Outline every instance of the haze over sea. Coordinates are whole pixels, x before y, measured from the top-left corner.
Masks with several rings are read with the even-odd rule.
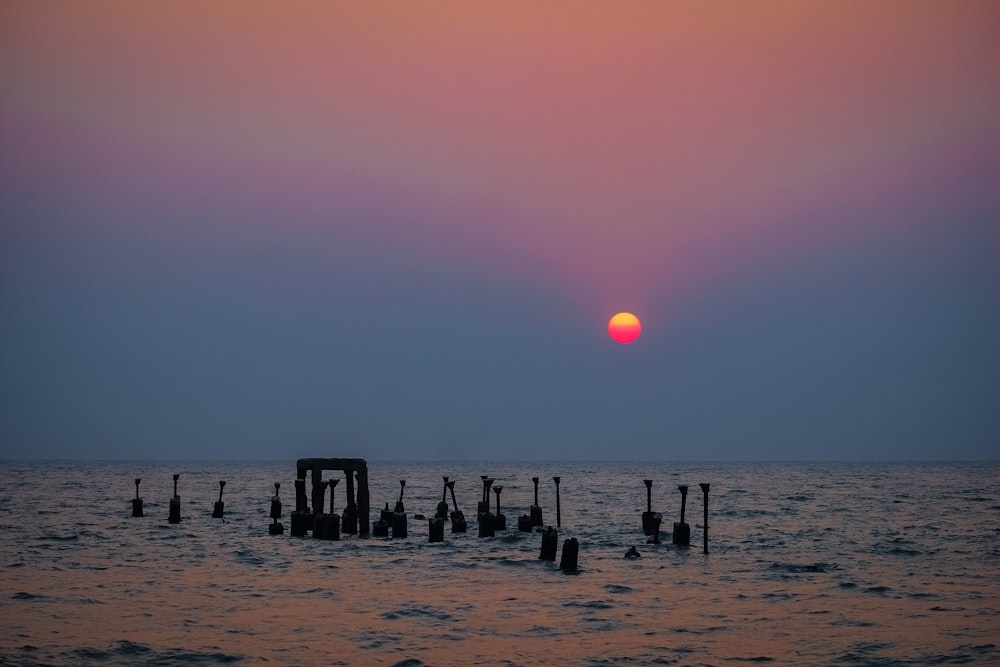
[[[295,462],[39,462],[7,461],[0,464],[0,616],[0,663],[15,665],[143,664],[504,665],[721,665],[725,664],[870,665],[995,664],[1000,660],[1000,463],[651,463],[369,462],[373,511],[399,497],[399,479],[407,479],[408,539],[348,537],[338,543],[288,536],[289,513],[294,507]],[[547,525],[555,522],[554,474],[561,476],[562,540],[580,539],[580,572],[572,576],[539,559],[540,535],[516,532],[517,519],[532,502],[532,476],[541,476],[540,501]],[[692,547],[646,544],[639,519],[647,501],[642,479],[653,479],[653,509],[664,513],[665,527],[680,518],[679,484],[691,484],[687,519],[692,528]],[[456,499],[470,521],[468,534],[446,534],[444,543],[428,543],[427,524],[413,514],[432,516],[441,497],[443,474],[457,480]],[[481,473],[497,478],[509,529],[493,538],[477,538],[475,515]],[[276,481],[281,483],[286,535],[267,535],[269,501]],[[710,482],[709,555],[702,554],[702,498],[697,483]],[[175,526],[166,522],[173,474],[178,472],[183,521]],[[135,477],[142,477],[145,518],[130,517]],[[226,480],[224,520],[209,517],[222,479]],[[628,547],[637,546],[643,558],[624,560]]]

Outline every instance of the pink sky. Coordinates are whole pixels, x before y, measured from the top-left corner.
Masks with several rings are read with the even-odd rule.
[[[182,2],[140,6],[128,3],[16,3],[4,5],[2,58],[3,102],[8,127],[23,127],[35,142],[54,132],[65,143],[92,137],[108,146],[107,162],[123,186],[136,175],[115,161],[115,143],[140,147],[153,164],[142,165],[147,180],[172,189],[187,178],[204,179],[198,165],[215,173],[214,188],[268,201],[293,199],[302,212],[322,212],[340,183],[368,183],[405,208],[414,196],[464,213],[446,224],[399,215],[399,235],[448,237],[451,225],[468,246],[451,248],[458,254],[506,248],[599,303],[639,302],[670,284],[710,278],[714,267],[753,253],[783,252],[774,241],[825,243],[873,220],[843,218],[834,230],[815,220],[814,211],[847,204],[877,187],[923,187],[918,177],[892,184],[894,173],[927,170],[927,163],[969,160],[970,153],[996,158],[1000,89],[995,82],[1000,12],[992,2],[870,3],[613,4],[323,3],[296,5]],[[65,168],[74,179],[94,156],[69,153]],[[883,225],[908,225],[897,210]],[[311,215],[271,223],[294,227]]]

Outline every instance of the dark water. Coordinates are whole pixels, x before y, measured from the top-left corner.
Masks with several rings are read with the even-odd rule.
[[[399,497],[399,479],[407,479],[404,502],[410,515],[408,540],[354,538],[333,542],[288,537],[295,461],[277,463],[3,462],[0,470],[0,663],[18,665],[138,664],[509,665],[717,665],[740,664],[877,665],[1000,664],[1000,467],[997,463],[909,464],[370,463],[373,510]],[[580,573],[564,575],[555,564],[538,560],[540,535],[516,533],[516,519],[532,503],[532,475],[542,477],[540,499],[547,523],[555,523],[554,475],[561,475],[562,526],[559,541],[572,536],[580,540]],[[681,510],[676,484],[691,484],[687,517],[693,531],[691,548],[647,544],[639,523],[646,501],[643,478],[654,479],[653,504],[670,526]],[[412,514],[434,515],[443,474],[457,480],[458,503],[470,520],[469,533],[429,544],[426,525]],[[481,494],[480,474],[497,477],[509,530],[492,538],[476,538],[475,505]],[[285,537],[267,535],[269,501],[275,480],[283,483]],[[173,473],[180,473],[183,523],[166,523]],[[702,495],[697,483],[710,482],[709,555],[702,555]],[[141,477],[146,518],[130,518],[133,477]],[[224,520],[210,518],[220,479],[226,479]],[[622,555],[634,544],[643,558],[627,561]]]

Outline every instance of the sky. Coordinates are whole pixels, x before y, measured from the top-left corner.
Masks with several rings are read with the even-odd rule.
[[[909,2],[288,2],[10,2],[0,3],[0,458],[290,459],[305,456],[358,456],[370,459],[637,460],[998,459],[1000,444],[1000,4],[989,0]],[[642,321],[642,336],[625,346],[608,338],[607,320],[618,311],[633,311]]]

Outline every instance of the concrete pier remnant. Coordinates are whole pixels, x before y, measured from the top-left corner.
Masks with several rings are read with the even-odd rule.
[[[348,499],[342,520],[344,533],[349,534],[359,533],[364,537],[369,536],[370,530],[369,518],[370,514],[370,505],[367,462],[360,458],[299,458],[296,464],[298,479],[303,480],[303,496],[304,494],[304,480],[307,472],[312,471],[314,482],[320,481],[323,471],[331,470],[344,471],[346,475]],[[357,480],[357,497],[355,501],[355,475]]]
[[[564,542],[559,566],[560,570],[575,572],[578,568],[578,563],[579,545],[578,541],[575,537],[565,540]]]

